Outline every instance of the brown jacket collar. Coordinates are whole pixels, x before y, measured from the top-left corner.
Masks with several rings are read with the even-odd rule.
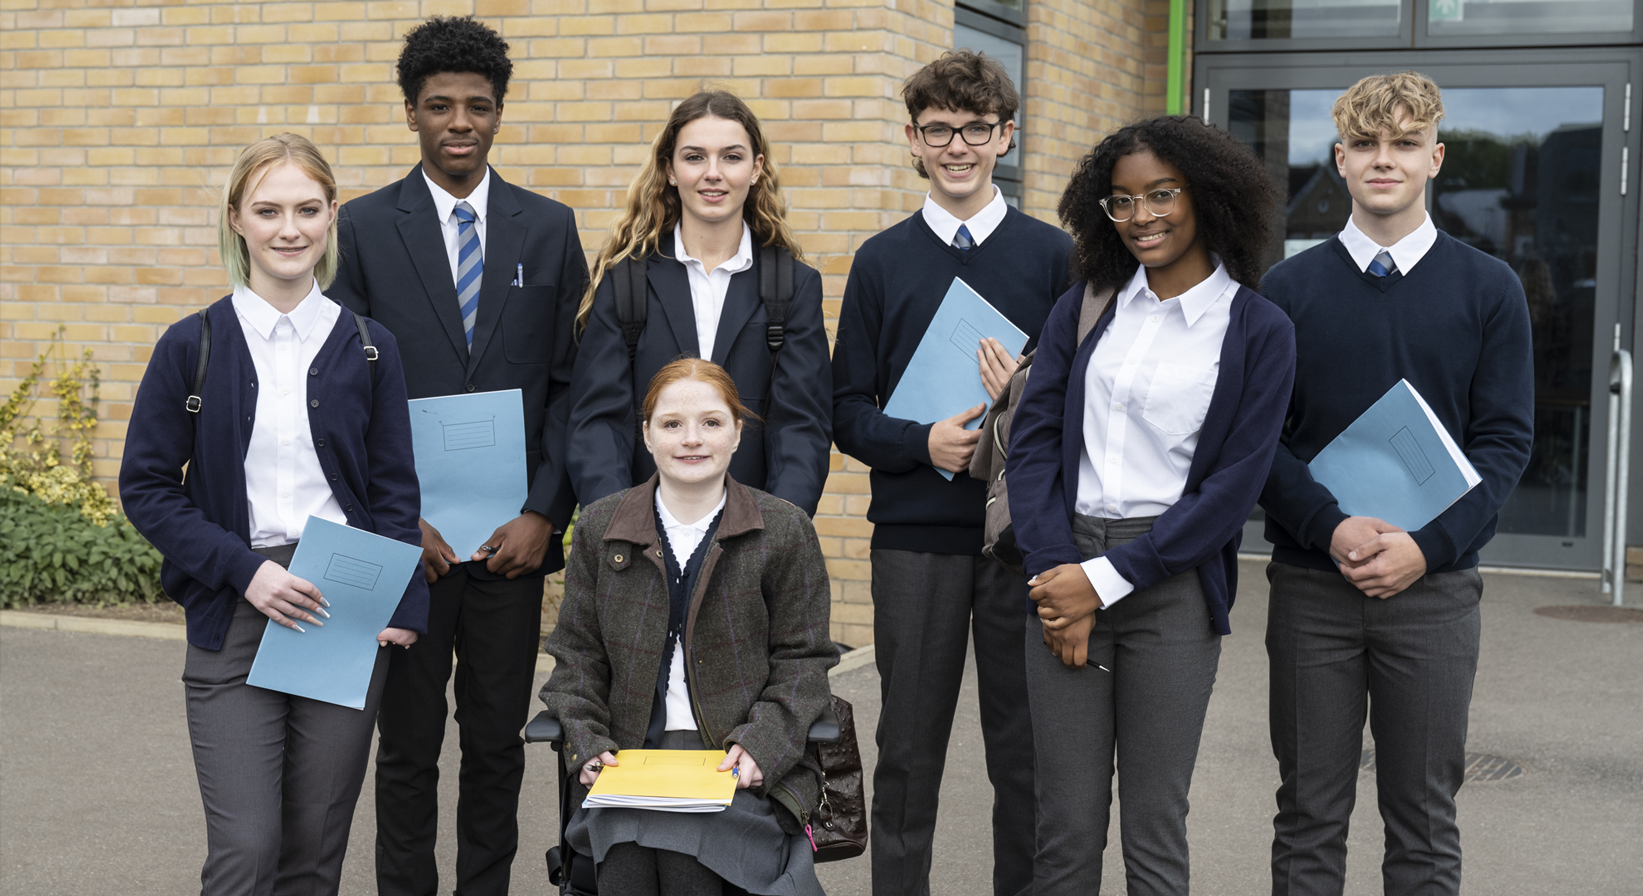
[[[659,474],[653,474],[647,481],[628,490],[619,503],[604,534],[604,541],[618,540],[640,545],[652,545],[657,541],[656,528],[655,493],[658,486]],[[734,480],[726,473],[726,505],[715,538],[719,541],[763,528],[762,516],[751,489]]]

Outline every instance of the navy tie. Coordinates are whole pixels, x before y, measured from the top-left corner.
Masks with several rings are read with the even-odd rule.
[[[476,225],[477,215],[467,201],[459,201],[452,212],[458,222],[458,264],[456,285],[467,344],[471,348],[473,340],[483,268],[482,251]]]
[[[952,243],[952,245],[966,253],[975,244],[972,236],[966,225],[961,224],[957,231]]]
[[[1368,272],[1378,277],[1383,278],[1398,271],[1397,267],[1388,250],[1382,249],[1369,264],[1367,268]]]

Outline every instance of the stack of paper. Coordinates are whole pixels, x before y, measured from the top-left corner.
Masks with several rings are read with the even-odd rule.
[[[1379,518],[1408,532],[1424,527],[1481,481],[1478,473],[1413,385],[1402,379],[1309,462],[1312,477],[1331,491],[1344,514]]]
[[[618,765],[604,767],[583,803],[583,808],[620,807],[694,813],[723,811],[732,802],[738,781],[730,771],[719,772],[716,767],[725,760],[726,753],[714,750],[623,750],[616,754]]]

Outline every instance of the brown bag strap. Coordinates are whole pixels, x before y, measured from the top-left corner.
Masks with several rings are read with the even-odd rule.
[[[1115,295],[1115,290],[1110,287],[1097,293],[1092,284],[1087,283],[1078,320],[1075,346],[1080,345],[1102,316]]]

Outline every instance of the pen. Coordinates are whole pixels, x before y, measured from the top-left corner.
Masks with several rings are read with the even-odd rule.
[[[514,285],[522,287],[523,285],[523,268],[522,263],[516,264],[516,279]]]

